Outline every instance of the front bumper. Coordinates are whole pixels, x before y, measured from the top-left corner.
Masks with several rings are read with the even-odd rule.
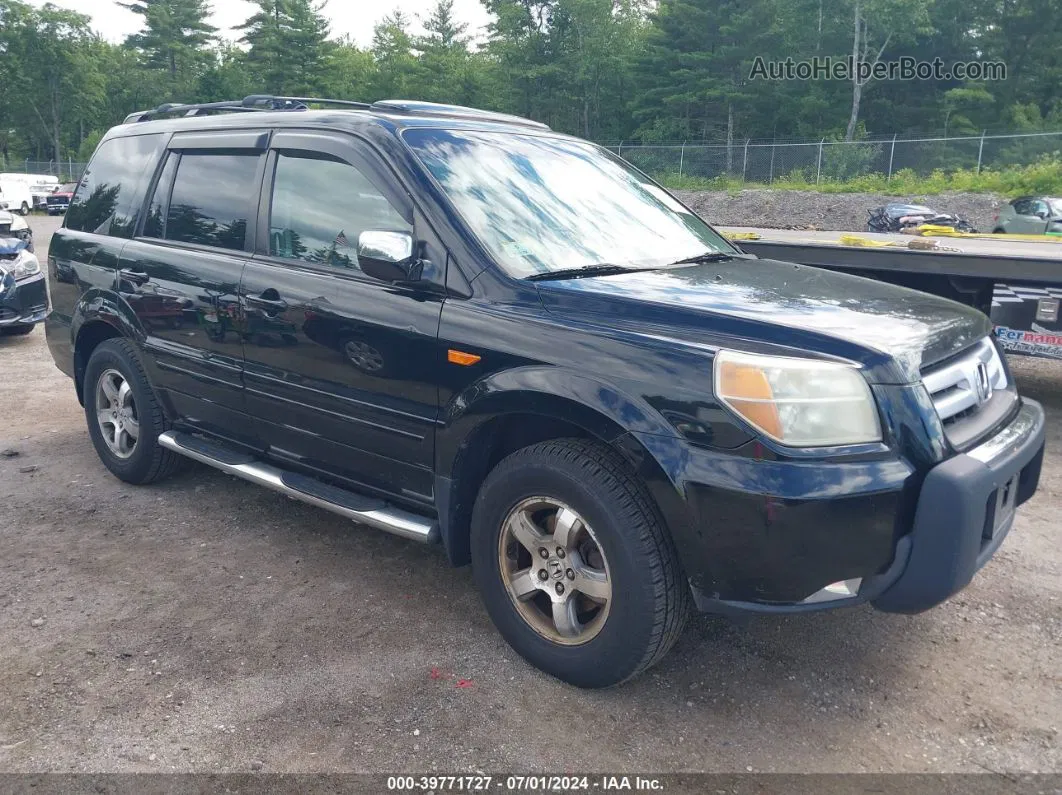
[[[993,555],[1011,528],[1017,506],[1028,500],[1037,489],[1045,442],[1044,411],[1037,402],[1025,399],[1016,417],[993,437],[977,447],[939,463],[918,480],[910,470],[890,472],[883,463],[878,470],[861,471],[848,464],[818,462],[817,477],[849,486],[811,499],[786,499],[787,495],[745,497],[738,501],[716,488],[704,494],[703,506],[735,505],[761,503],[767,510],[745,511],[740,534],[730,532],[728,543],[710,550],[719,569],[690,578],[695,603],[702,611],[726,613],[797,613],[869,602],[885,612],[915,613],[930,609],[961,590]],[[788,466],[773,484],[791,484],[796,470]],[[704,488],[687,482],[687,493],[694,497],[693,510],[698,513],[696,494]],[[798,490],[809,497],[806,486]]]
[[[975,574],[994,555],[1011,528],[1017,507],[1029,499],[1038,486],[1045,444],[1045,416],[1039,403],[1026,399],[1014,420],[995,436],[974,449],[943,462],[931,470],[924,481],[917,505],[906,564],[896,581],[875,594],[860,594],[877,608],[888,612],[917,613],[938,605],[966,586]]]
[[[43,272],[29,278],[16,281],[8,275],[0,285],[0,327],[33,324],[43,321],[48,314],[49,306],[46,277]]]

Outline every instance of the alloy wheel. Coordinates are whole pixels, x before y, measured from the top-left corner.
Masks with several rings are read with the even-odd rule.
[[[607,618],[612,598],[612,582],[604,553],[588,523],[573,509],[562,501],[547,496],[536,496],[522,501],[511,510],[504,521],[499,538],[499,564],[502,580],[521,618],[539,634],[549,640],[562,645],[579,645],[589,642],[601,631]]]
[[[110,451],[118,458],[128,459],[135,450],[140,431],[139,420],[135,402],[130,384],[120,372],[114,369],[107,369],[101,374],[96,387],[96,407],[97,421],[105,443]]]

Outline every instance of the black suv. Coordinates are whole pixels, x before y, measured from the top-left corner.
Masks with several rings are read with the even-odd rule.
[[[132,116],[102,140],[48,253],[54,310],[45,325],[54,360],[74,380],[99,457],[116,476],[136,485],[156,481],[186,457],[367,524],[424,543],[440,542],[454,565],[471,563],[486,609],[507,641],[533,664],[577,686],[621,683],[659,660],[678,637],[692,603],[704,611],[790,613],[868,602],[892,613],[925,611],[960,590],[994,553],[1039,481],[1045,418],[1038,403],[1020,398],[984,315],[957,303],[878,282],[743,254],[652,180],[601,148],[526,120],[457,107],[398,101],[357,104],[254,97],[210,106],[170,106]]]

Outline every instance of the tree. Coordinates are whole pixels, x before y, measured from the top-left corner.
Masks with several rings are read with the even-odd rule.
[[[409,96],[415,94],[408,88],[415,82],[418,64],[412,50],[413,43],[409,30],[411,22],[399,8],[392,13],[386,16],[375,26],[371,51],[376,71],[373,83],[373,95],[378,98],[390,98]]]
[[[453,0],[437,0],[426,19],[421,20],[426,33],[413,39],[413,48],[417,55],[417,65],[415,79],[418,97],[430,101],[468,105],[475,104],[482,98],[483,70],[484,59],[473,55],[470,51],[466,24],[456,21],[453,10]]]
[[[278,94],[309,95],[318,93],[327,79],[325,73],[334,44],[328,40],[329,26],[322,12],[324,4],[315,5],[308,0],[256,0],[259,10],[238,28],[245,33],[240,41],[250,45],[246,60],[247,67],[265,91]]]
[[[885,50],[893,39],[911,35],[929,26],[928,10],[930,3],[925,0],[852,0],[851,7],[852,30],[851,47],[852,63],[857,64],[869,64],[871,69],[879,63]],[[874,79],[869,75],[861,75],[857,69],[850,76],[852,91],[850,112],[844,141],[853,141],[856,132],[864,87]],[[874,37],[874,30],[879,31],[877,41]]]
[[[0,0],[0,50],[3,54],[4,78],[19,89],[18,107],[31,109],[32,115],[21,111],[22,124],[46,139],[56,162],[62,159],[64,139],[72,124],[89,116],[102,100],[103,80],[99,70],[99,40],[89,27],[89,17],[48,4],[36,10],[14,0]]]
[[[213,40],[216,29],[207,23],[211,10],[206,0],[134,0],[118,4],[144,18],[144,28],[127,39],[127,45],[144,53],[147,67],[167,70],[172,84],[176,84],[180,72],[193,72],[208,59],[204,49]]]

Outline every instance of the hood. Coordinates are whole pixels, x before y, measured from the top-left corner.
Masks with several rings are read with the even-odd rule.
[[[0,237],[0,256],[12,257],[16,255],[22,250],[27,248],[27,241],[17,238]]]
[[[946,358],[989,334],[992,325],[984,314],[957,302],[876,281],[817,268],[763,259],[744,259],[679,268],[537,283],[546,310],[636,332],[649,328],[653,336],[666,336],[698,343],[754,350],[765,345],[791,349],[790,356],[803,350],[862,363],[868,370],[868,377],[878,382],[910,383],[918,380],[920,368]]]

